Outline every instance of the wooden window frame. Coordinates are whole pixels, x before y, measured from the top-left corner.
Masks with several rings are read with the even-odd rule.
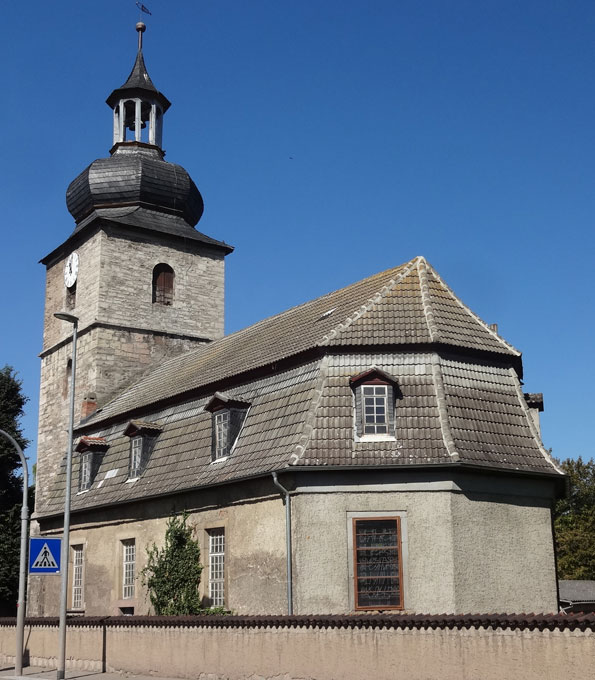
[[[159,263],[153,268],[152,279],[152,303],[157,305],[168,306],[172,306],[174,301],[175,285],[175,273],[172,267],[165,263]]]
[[[357,611],[365,611],[404,610],[404,601],[403,564],[403,546],[401,524],[401,517],[393,515],[379,515],[377,516],[368,516],[352,517],[352,535],[353,585],[354,609]],[[399,605],[381,605],[377,606],[363,605],[359,605],[358,600],[358,581],[357,568],[358,564],[357,557],[357,522],[376,522],[378,521],[391,521],[395,522],[397,530],[397,541],[396,550],[398,562],[398,577]]]

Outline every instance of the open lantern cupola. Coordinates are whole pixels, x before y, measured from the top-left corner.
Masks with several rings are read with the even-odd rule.
[[[113,111],[113,145],[128,142],[143,142],[162,148],[162,125],[163,115],[170,106],[170,102],[154,85],[150,78],[145,65],[142,49],[142,38],[147,26],[142,22],[137,22],[136,27],[138,34],[138,51],[134,66],[127,80],[122,86],[111,93],[106,102]],[[132,140],[127,138],[127,130],[133,134]]]

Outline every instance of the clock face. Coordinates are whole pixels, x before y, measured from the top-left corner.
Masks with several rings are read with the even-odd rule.
[[[78,271],[79,261],[78,254],[74,252],[70,254],[65,263],[64,274],[64,279],[66,287],[70,288],[76,283]]]

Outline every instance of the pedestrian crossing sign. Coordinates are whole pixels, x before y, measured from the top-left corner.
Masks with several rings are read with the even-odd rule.
[[[61,544],[62,539],[58,538],[30,538],[29,563],[29,574],[56,573],[60,573],[60,568]]]

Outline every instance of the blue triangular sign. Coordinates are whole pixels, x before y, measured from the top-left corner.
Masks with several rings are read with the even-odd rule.
[[[50,573],[58,573],[60,569],[61,538],[30,538],[29,571],[31,574]]]

